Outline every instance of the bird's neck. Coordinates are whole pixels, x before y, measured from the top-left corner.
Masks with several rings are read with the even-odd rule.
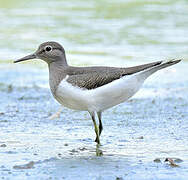
[[[68,64],[61,61],[55,61],[57,62],[53,62],[49,64],[48,63],[49,71],[49,82],[50,88],[52,92],[52,93],[55,97],[55,93],[57,88],[60,83],[66,76],[66,72],[65,72],[68,66]]]
[[[56,58],[55,60],[56,61],[51,63],[54,63],[58,66],[64,66],[64,67],[68,66],[67,60],[66,59],[66,55],[64,54],[62,54],[62,56]]]

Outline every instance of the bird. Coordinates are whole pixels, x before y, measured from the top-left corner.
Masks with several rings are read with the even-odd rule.
[[[94,124],[94,128],[96,136],[95,142],[100,146],[100,136],[102,132],[103,128],[102,121],[102,113],[106,110],[110,108],[126,101],[130,98],[139,90],[146,79],[151,75],[157,71],[180,62],[182,59],[174,59],[166,61],[157,61],[150,63],[135,66],[131,67],[116,67],[100,66],[78,67],[68,65],[66,57],[65,51],[62,45],[57,42],[52,41],[48,41],[43,43],[39,45],[38,49],[33,53],[22,58],[15,60],[14,63],[16,63],[32,59],[40,59],[44,61],[48,64],[49,74],[49,84],[53,97],[62,105],[68,108],[75,110],[84,111],[88,111]],[[98,123],[96,123],[96,114],[98,118]]]

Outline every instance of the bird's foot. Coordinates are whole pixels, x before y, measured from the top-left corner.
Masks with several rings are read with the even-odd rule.
[[[103,152],[100,148],[100,144],[97,144],[96,147],[96,156],[103,156]]]

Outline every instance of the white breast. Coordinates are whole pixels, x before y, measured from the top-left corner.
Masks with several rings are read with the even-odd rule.
[[[66,77],[59,85],[56,92],[56,98],[60,104],[64,105],[66,107],[77,110],[90,111],[102,111],[125,101],[131,97],[138,91],[140,87],[143,83],[144,79],[143,80],[137,77],[137,75],[130,75],[121,78],[110,83],[100,87],[92,90],[88,90],[82,89],[78,87],[73,86],[65,80],[69,77]]]

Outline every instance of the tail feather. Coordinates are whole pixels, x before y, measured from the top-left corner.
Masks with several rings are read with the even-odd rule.
[[[162,63],[151,68],[147,69],[146,70],[141,72],[142,73],[139,73],[138,77],[139,77],[144,80],[157,71],[161,69],[165,68],[169,66],[171,66],[180,62],[181,60],[182,59],[175,60],[177,59],[171,59],[173,60],[166,61],[162,61]]]

